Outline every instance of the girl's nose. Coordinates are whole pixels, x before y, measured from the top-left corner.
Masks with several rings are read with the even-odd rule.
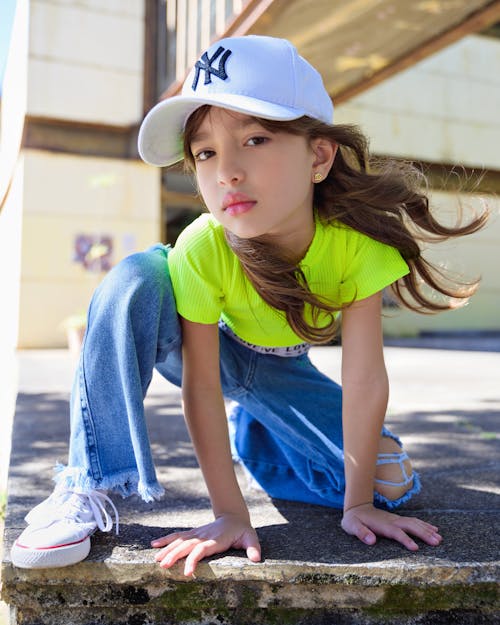
[[[242,182],[244,178],[244,172],[242,167],[234,157],[228,157],[230,158],[220,159],[218,171],[218,184],[221,186],[227,186],[236,185]]]

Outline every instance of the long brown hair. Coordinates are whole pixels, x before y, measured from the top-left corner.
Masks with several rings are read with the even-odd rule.
[[[339,146],[333,165],[327,177],[320,183],[315,185],[313,204],[320,220],[325,223],[340,222],[381,242],[397,248],[408,265],[411,272],[390,286],[396,300],[409,309],[424,313],[433,313],[454,308],[464,303],[477,290],[478,280],[468,282],[456,280],[422,257],[421,245],[425,242],[435,242],[475,232],[482,228],[488,217],[487,209],[464,225],[445,226],[432,215],[425,190],[426,182],[424,175],[412,165],[387,159],[376,161],[370,159],[367,140],[359,129],[352,125],[328,125],[307,116],[296,120],[281,122],[255,118],[265,129],[273,133],[283,132],[303,136],[311,141],[317,138],[324,138]],[[243,239],[226,230],[227,243],[239,259],[243,269],[259,295],[271,306],[285,313],[287,321],[295,333],[306,341],[319,344],[331,341],[336,333],[335,312],[345,307],[337,303],[323,300],[310,291],[305,277],[296,260],[289,258],[264,236],[250,239]],[[191,138],[209,110],[210,106],[203,106],[192,114],[186,125],[184,136],[185,161],[191,169],[195,169],[194,159],[190,150]],[[305,317],[306,304],[311,312],[312,325]],[[326,314],[327,324],[322,316],[321,328],[317,325],[320,315]]]

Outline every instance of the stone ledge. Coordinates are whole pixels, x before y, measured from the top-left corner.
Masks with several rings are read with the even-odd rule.
[[[181,582],[185,583],[236,582],[301,585],[315,584],[319,586],[344,584],[351,587],[413,586],[417,588],[441,588],[464,585],[498,583],[500,568],[498,561],[485,562],[443,561],[438,558],[415,556],[412,563],[411,556],[345,564],[271,559],[266,557],[261,563],[251,563],[244,557],[231,554],[204,560],[198,565],[194,579],[188,579],[183,575],[181,562],[168,570],[162,569],[153,561],[155,550],[131,548],[126,529],[117,538],[98,534],[93,540],[93,546],[88,559],[74,566],[55,569],[18,569],[11,564],[7,552],[4,557],[2,576],[5,590],[18,584],[33,584],[46,585],[66,583],[77,586],[114,583],[131,585],[145,583]],[[5,538],[6,551],[18,532],[6,531]],[[108,541],[114,544],[111,555],[100,559],[101,548],[109,549]]]
[[[144,547],[150,539],[151,529],[125,525],[120,537],[96,534],[89,560],[68,568],[41,570],[23,570],[13,567],[5,556],[3,567],[3,599],[16,607],[16,624],[21,625],[61,625],[69,622],[75,625],[163,625],[225,624],[232,625],[350,623],[356,624],[423,623],[422,619],[433,617],[428,623],[500,623],[497,562],[448,561],[432,556],[425,546],[420,554],[399,553],[399,557],[390,558],[391,544],[378,545],[384,553],[371,553],[377,560],[356,562],[357,545],[347,536],[335,549],[341,555],[351,543],[351,561],[347,563],[334,562],[331,546],[327,551],[331,562],[296,561],[267,558],[261,563],[252,564],[236,552],[204,561],[198,567],[195,580],[186,580],[179,565],[166,572],[152,562],[153,550]],[[323,515],[314,515],[322,509],[310,507],[309,529],[313,535]],[[273,543],[265,538],[266,528],[259,528],[265,551],[273,553]],[[477,521],[480,528],[494,520],[484,512]],[[6,546],[14,538],[16,531],[10,530],[6,536]],[[291,533],[288,537],[292,551],[296,542]]]
[[[420,623],[423,616],[433,615],[432,623],[472,622],[500,623],[497,582],[473,581],[469,570],[466,582],[425,583],[425,569],[417,570],[418,584],[411,575],[406,582],[388,583],[386,569],[378,564],[356,567],[317,566],[290,562],[269,562],[264,565],[250,566],[235,558],[226,556],[220,560],[201,564],[195,580],[185,581],[179,571],[165,572],[149,564],[83,563],[55,573],[46,571],[26,572],[4,568],[4,595],[6,600],[17,607],[17,623],[24,625],[61,625],[69,622],[75,625],[90,625],[96,623],[108,625],[191,624],[213,624],[250,625],[278,623],[338,623],[341,617],[343,623]],[[487,575],[495,579],[495,569],[491,568]],[[467,620],[466,614],[475,614],[475,620]]]
[[[194,618],[183,610],[147,609],[122,607],[118,616],[113,609],[87,609],[83,615],[79,610],[58,609],[57,614],[45,614],[42,621],[37,614],[30,611],[17,609],[12,611],[12,620],[23,625],[246,625],[496,625],[499,621],[496,615],[478,613],[476,610],[464,610],[445,612],[437,610],[421,615],[408,614],[392,615],[385,614],[379,615],[353,610],[346,611],[317,609],[313,610],[291,609],[276,607],[271,609],[261,610],[256,608],[233,610],[221,605],[220,609],[202,612],[200,618]],[[213,600],[209,598],[211,605]]]

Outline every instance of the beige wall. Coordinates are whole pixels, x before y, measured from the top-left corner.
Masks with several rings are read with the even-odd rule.
[[[483,169],[500,170],[500,41],[489,37],[469,36],[344,104],[335,108],[336,122],[359,124],[370,139],[371,151],[378,154],[431,162],[462,165],[474,168],[479,172]],[[500,265],[500,243],[499,202],[492,197],[487,198],[493,213],[492,220],[485,230],[472,236],[433,246],[428,255],[467,276],[482,275],[481,287],[467,307],[452,312],[429,316],[406,312],[384,320],[385,330],[391,334],[416,334],[420,330],[500,329],[500,282],[497,269]],[[457,195],[434,192],[432,198],[440,216],[453,213],[457,203]],[[461,199],[464,205],[481,206],[481,198],[465,194]]]
[[[72,122],[111,125],[127,128],[140,122],[142,116],[144,45],[144,0],[19,0],[14,37],[16,54],[12,54],[7,67],[2,119],[0,186],[11,183],[10,193],[0,216],[0,252],[2,264],[2,283],[9,302],[8,311],[2,310],[2,324],[12,344],[22,348],[56,347],[66,345],[62,323],[67,317],[86,310],[91,294],[104,275],[84,269],[83,263],[75,261],[75,236],[97,237],[107,235],[113,240],[113,264],[128,254],[142,249],[157,241],[160,235],[160,170],[146,166],[142,162],[18,149],[25,115]]]
[[[62,323],[69,316],[86,310],[91,294],[104,275],[87,270],[75,258],[75,237],[80,234],[95,236],[109,235],[113,242],[113,264],[132,252],[141,250],[158,240],[160,231],[159,217],[160,189],[159,170],[137,162],[63,155],[27,150],[24,157],[24,203],[22,235],[22,271],[20,295],[20,322],[19,347],[36,347],[61,346],[66,343]]]
[[[406,311],[387,312],[384,322],[384,331],[390,335],[415,335],[420,331],[493,330],[500,330],[500,281],[499,277],[500,257],[500,200],[470,195],[458,195],[441,192],[435,192],[431,194],[431,202],[437,209],[437,216],[446,223],[452,223],[452,216],[456,215],[457,203],[462,202],[465,216],[476,208],[480,210],[486,200],[492,212],[492,218],[484,229],[474,234],[442,243],[428,245],[425,256],[436,265],[464,279],[482,278],[479,289],[466,306],[452,311],[433,315],[424,315]]]
[[[37,116],[118,125],[129,125],[134,123],[142,116],[142,80],[144,49],[144,0],[109,0],[105,2],[56,0],[30,0],[30,37],[28,87],[28,113]]]
[[[482,36],[469,36],[344,104],[336,107],[335,118],[338,123],[355,123],[361,125],[370,138],[372,152],[433,162],[454,163],[470,166],[500,169],[500,115],[500,40]]]

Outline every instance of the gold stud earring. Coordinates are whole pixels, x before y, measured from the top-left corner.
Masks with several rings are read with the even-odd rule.
[[[314,174],[313,179],[314,182],[317,183],[321,182],[323,178],[323,175],[320,173],[318,172]]]

